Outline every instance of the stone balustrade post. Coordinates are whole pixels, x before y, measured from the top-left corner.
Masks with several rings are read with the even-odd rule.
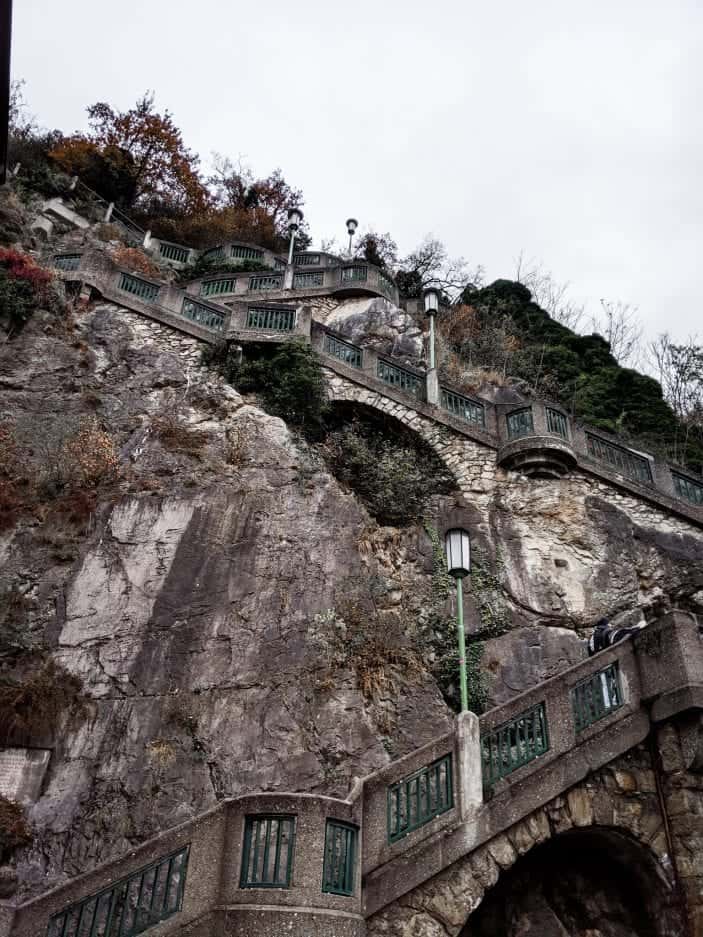
[[[467,819],[483,801],[482,767],[479,717],[472,712],[466,711],[458,715],[455,722],[455,740],[457,756],[458,806],[462,820]]]
[[[287,264],[285,270],[283,287],[285,290],[289,290],[293,289],[294,268],[292,264]]]
[[[427,403],[439,406],[440,400],[439,383],[437,369],[434,368],[427,371],[426,376],[426,397]]]
[[[104,223],[109,223],[111,219],[115,204],[114,202],[110,202],[107,207],[103,220]]]
[[[77,185],[79,180],[77,175],[73,175],[71,179],[69,187],[69,191],[75,191]]]
[[[152,238],[151,231],[147,230],[145,233],[143,243],[143,249],[148,250],[151,246]]]

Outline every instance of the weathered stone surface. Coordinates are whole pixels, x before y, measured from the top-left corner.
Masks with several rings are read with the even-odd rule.
[[[381,298],[360,298],[343,301],[326,317],[326,325],[348,337],[353,343],[365,346],[371,346],[383,353],[414,363],[419,363],[423,357],[424,346],[422,333],[412,317],[389,301]]]

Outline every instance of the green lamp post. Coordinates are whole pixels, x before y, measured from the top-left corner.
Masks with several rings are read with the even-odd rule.
[[[468,532],[462,528],[452,528],[445,533],[445,552],[448,572],[456,580],[457,614],[457,629],[460,678],[461,712],[468,711],[468,697],[465,636],[463,614],[463,594],[462,581],[470,572],[470,541]]]

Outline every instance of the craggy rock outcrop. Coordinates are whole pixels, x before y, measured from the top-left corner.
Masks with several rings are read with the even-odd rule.
[[[372,594],[378,616],[413,622],[423,614],[432,590],[432,545],[422,527],[380,528],[355,497],[329,474],[315,450],[201,365],[199,343],[106,303],[97,305],[62,324],[38,314],[18,337],[0,348],[1,411],[38,450],[67,422],[92,412],[118,443],[124,471],[78,526],[44,503],[0,535],[0,591],[14,586],[32,601],[30,629],[47,642],[57,660],[83,680],[88,707],[85,719],[58,734],[41,798],[28,811],[36,832],[33,844],[14,856],[23,889],[38,891],[62,877],[75,875],[228,796],[252,790],[300,790],[344,794],[352,780],[446,731],[452,716],[428,670],[399,673],[370,701],[362,693],[352,664],[332,671],[320,626],[358,581]],[[468,631],[488,639],[484,660],[494,701],[502,700],[583,657],[583,630],[598,616],[634,608],[703,605],[703,536],[691,526],[584,476],[557,482],[531,482],[496,471],[462,493],[482,576],[473,577],[467,600]],[[429,521],[439,527],[452,505],[435,499]],[[186,433],[182,439],[158,431],[170,418]]]
[[[412,316],[389,301],[382,298],[360,298],[342,301],[327,317],[326,324],[348,338],[351,342],[364,346],[372,346],[378,351],[419,365],[423,357],[424,349],[423,334]]]

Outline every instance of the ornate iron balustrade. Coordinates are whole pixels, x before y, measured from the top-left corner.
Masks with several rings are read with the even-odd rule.
[[[80,252],[71,254],[55,255],[53,259],[53,267],[66,271],[73,271],[79,268],[81,257]]]
[[[343,267],[341,273],[341,282],[362,282],[367,280],[368,276],[368,267],[365,265],[354,265],[352,266]]]
[[[202,281],[200,292],[202,296],[225,294],[226,293],[234,293],[236,284],[236,277],[226,277],[210,280]]]
[[[272,274],[274,275],[254,276],[249,278],[249,290],[276,290],[282,288],[282,275]]]
[[[546,414],[546,423],[548,432],[558,435],[565,439],[568,439],[568,426],[567,419],[563,413],[554,409],[548,407],[545,408]]]
[[[673,484],[677,495],[683,499],[697,505],[703,505],[703,483],[699,483],[689,478],[672,471]]]
[[[580,732],[622,706],[623,698],[620,682],[618,664],[615,662],[604,669],[592,675],[575,686],[572,691],[572,706],[576,733]]]
[[[187,263],[190,254],[190,250],[170,243],[160,242],[159,245],[159,252],[162,257],[167,260],[172,260],[181,263]]]
[[[296,253],[293,258],[293,264],[296,266],[307,266],[320,265],[321,261],[321,255],[316,253]]]
[[[298,289],[314,287],[322,287],[324,284],[324,273],[321,271],[317,271],[313,272],[296,273],[294,276],[294,281],[293,285],[294,289]]]
[[[235,258],[249,260],[259,260],[263,257],[264,253],[262,249],[237,245],[232,245],[230,249],[230,257]]]
[[[647,484],[652,484],[652,474],[649,460],[625,448],[612,443],[590,433],[586,433],[588,455],[597,460],[608,464],[625,476],[633,480]]]
[[[467,421],[481,426],[485,426],[485,409],[483,405],[478,402],[452,391],[442,388],[440,390],[440,403],[441,407],[450,413]]]
[[[387,834],[389,843],[396,842],[453,807],[452,755],[448,754],[411,775],[389,786],[387,793]]]
[[[296,322],[296,312],[295,308],[275,307],[249,307],[248,312],[246,328],[251,329],[283,332],[294,330]]]
[[[481,741],[484,786],[489,787],[495,782],[547,752],[549,748],[548,728],[545,705],[541,702],[503,725],[482,736]]]
[[[240,881],[240,888],[290,888],[293,864],[295,836],[295,817],[278,815],[246,816],[243,854]]]
[[[353,367],[358,368],[362,368],[362,349],[357,346],[338,338],[328,333],[325,333],[323,347],[324,352]]]
[[[350,896],[354,894],[356,856],[357,850],[358,828],[352,825],[341,821],[327,820],[326,824],[322,892],[345,896]]]
[[[108,888],[73,904],[50,920],[46,937],[134,937],[181,911],[186,877],[189,849],[187,845],[180,850],[118,881]]]
[[[377,368],[377,376],[385,383],[410,393],[419,398],[424,397],[424,382],[420,376],[401,367],[392,364],[379,358]]]
[[[223,332],[224,328],[225,318],[224,314],[192,299],[186,296],[183,300],[181,314],[187,319],[214,331]]]
[[[530,407],[526,407],[509,413],[506,417],[508,436],[509,440],[532,434],[534,433],[534,427],[532,411]]]
[[[119,289],[136,297],[146,303],[154,302],[158,296],[160,290],[159,286],[129,274],[122,272],[120,278],[118,285]]]

